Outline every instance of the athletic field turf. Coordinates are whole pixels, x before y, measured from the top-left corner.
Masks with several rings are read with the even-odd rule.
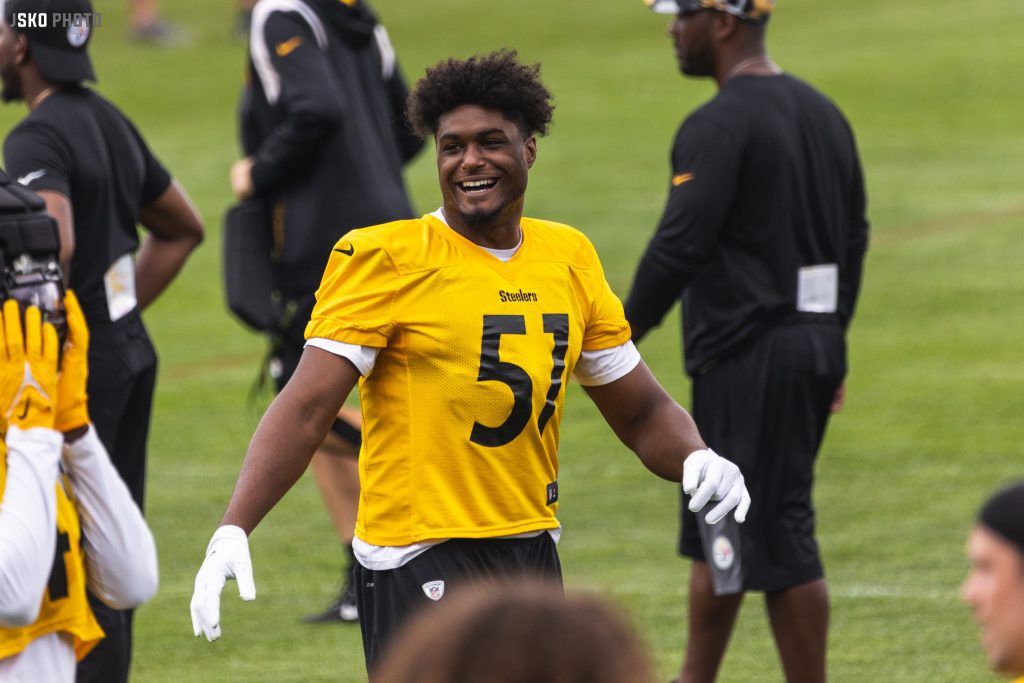
[[[780,1],[769,34],[770,51],[784,68],[813,82],[842,105],[859,138],[869,189],[873,233],[861,302],[852,332],[846,409],[833,422],[816,470],[819,531],[833,599],[830,669],[832,681],[990,682],[972,619],[956,595],[967,566],[961,549],[974,512],[991,488],[1024,474],[1024,206],[1023,45],[1024,4],[1002,0]],[[220,282],[219,217],[229,200],[227,169],[236,156],[235,103],[243,73],[244,45],[231,36],[234,6],[229,0],[164,0],[164,14],[191,30],[188,47],[151,49],[126,41],[123,0],[95,0],[104,20],[92,43],[101,89],[133,117],[165,163],[186,186],[206,220],[208,238],[171,290],[145,314],[163,361],[151,437],[147,512],[159,544],[162,585],[157,598],[137,612],[134,681],[363,681],[362,654],[356,626],[302,626],[299,618],[324,606],[336,590],[341,555],[312,481],[304,479],[252,535],[252,548],[259,598],[242,604],[232,582],[226,589],[220,642],[192,638],[188,609],[194,575],[229,495],[246,445],[268,395],[251,405],[246,398],[266,348],[225,313]],[[539,142],[526,213],[576,225],[595,241],[614,289],[623,296],[666,194],[668,144],[681,117],[714,92],[708,82],[686,81],[678,74],[665,31],[668,18],[649,13],[638,0],[481,2],[377,0],[410,82],[438,59],[509,46],[542,66],[558,105],[552,134]],[[563,431],[560,517],[565,529],[560,549],[568,588],[599,592],[626,608],[648,644],[665,681],[675,673],[682,652],[687,564],[674,555],[677,508],[676,488],[652,476],[617,442],[577,386],[571,386]],[[781,674],[759,596],[753,594],[742,614],[720,679],[725,682],[780,681]],[[689,394],[680,365],[677,316],[640,346],[649,365],[684,406]],[[419,211],[432,211],[440,202],[430,150],[412,165],[407,176]],[[25,112],[19,103],[0,109],[0,129],[5,133]]]

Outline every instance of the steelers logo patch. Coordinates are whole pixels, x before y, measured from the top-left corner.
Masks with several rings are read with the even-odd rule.
[[[730,568],[733,564],[735,560],[735,552],[732,544],[725,536],[719,536],[714,539],[712,546],[712,559],[714,564],[718,569],[725,570]]]
[[[88,22],[80,21],[69,26],[67,30],[67,35],[68,43],[73,47],[78,48],[84,45],[89,37],[90,29]]]

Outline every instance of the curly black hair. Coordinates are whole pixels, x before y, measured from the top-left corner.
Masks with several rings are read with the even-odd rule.
[[[555,108],[551,101],[551,94],[540,80],[540,64],[528,65],[520,63],[514,50],[503,49],[463,60],[448,59],[427,70],[425,76],[418,81],[408,99],[406,116],[413,129],[424,138],[435,135],[440,117],[459,106],[469,104],[499,111],[517,126],[525,138],[534,134],[546,135]]]

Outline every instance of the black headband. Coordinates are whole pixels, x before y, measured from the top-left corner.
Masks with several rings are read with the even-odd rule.
[[[998,534],[1017,547],[1018,551],[1024,555],[1024,481],[1000,490],[991,497],[983,506],[978,517],[979,524]]]

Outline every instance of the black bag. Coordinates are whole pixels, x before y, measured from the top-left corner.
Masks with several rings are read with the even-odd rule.
[[[223,271],[226,300],[229,310],[247,326],[258,331],[267,331],[276,328],[277,317],[273,303],[272,253],[273,245],[272,214],[264,202],[256,199],[247,199],[229,208],[225,214],[223,226]]]

